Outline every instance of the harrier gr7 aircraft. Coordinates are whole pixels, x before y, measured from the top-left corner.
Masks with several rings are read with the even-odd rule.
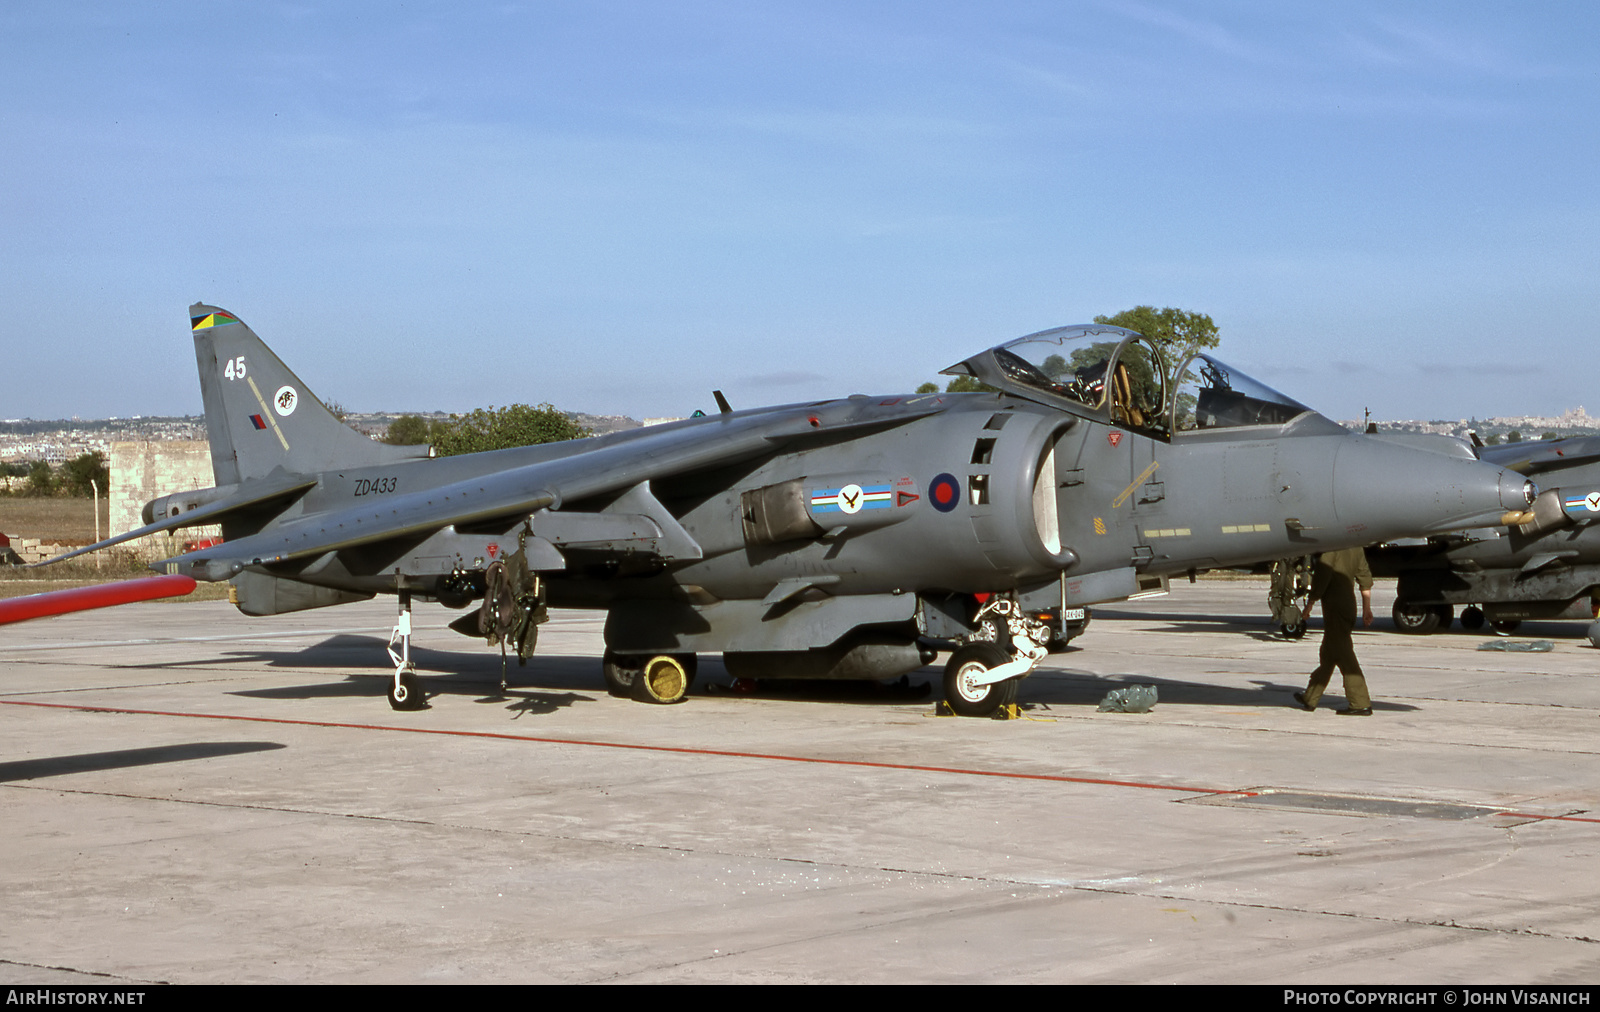
[[[944,674],[945,697],[956,712],[981,716],[1014,699],[1017,684],[1044,655],[1050,632],[1021,606],[1047,597],[1065,609],[1164,588],[1168,575],[1495,523],[1528,509],[1534,489],[1520,474],[1476,460],[1453,458],[1356,435],[1207,355],[1194,355],[1170,374],[1157,349],[1135,332],[1102,325],[1041,331],[978,354],[949,369],[996,388],[989,393],[870,396],[734,411],[720,398],[721,414],[568,442],[433,459],[425,448],[381,445],[347,428],[235,315],[201,304],[190,311],[217,487],[163,497],[146,506],[146,526],[101,544],[191,525],[221,523],[225,542],[157,564],[158,570],[235,584],[240,610],[258,616],[398,594],[390,703],[399,710],[426,705],[409,653],[410,608],[420,598],[467,611],[452,627],[530,653],[546,605],[606,610],[604,675],[610,691],[665,703],[683,698],[701,653],[719,653],[731,675],[754,678],[894,678],[930,663],[939,649],[955,648]]]
[[[1543,487],[1523,523],[1462,532],[1416,544],[1383,545],[1368,552],[1375,573],[1399,576],[1393,615],[1396,627],[1404,632],[1427,633],[1450,626],[1457,605],[1464,605],[1460,620],[1465,628],[1478,629],[1488,620],[1499,632],[1512,632],[1523,619],[1579,618],[1593,620],[1600,597],[1600,490],[1600,436],[1469,448],[1462,443],[1459,450],[1536,479]]]

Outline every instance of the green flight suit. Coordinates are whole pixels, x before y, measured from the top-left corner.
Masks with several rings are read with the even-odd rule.
[[[1358,616],[1355,593],[1357,583],[1363,591],[1370,591],[1373,581],[1363,549],[1355,548],[1323,554],[1316,563],[1312,579],[1312,597],[1322,605],[1324,624],[1318,666],[1311,675],[1304,696],[1305,705],[1315,707],[1328,684],[1335,667],[1342,673],[1347,704],[1352,709],[1366,709],[1372,705],[1363,672],[1354,652],[1352,635]]]

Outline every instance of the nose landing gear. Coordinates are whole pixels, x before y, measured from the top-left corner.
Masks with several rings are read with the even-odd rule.
[[[1019,684],[1047,655],[1051,633],[1048,626],[1025,615],[1017,602],[996,597],[989,601],[974,618],[975,636],[954,652],[946,666],[944,678],[945,704],[958,716],[991,717],[1003,707],[1014,705]]]

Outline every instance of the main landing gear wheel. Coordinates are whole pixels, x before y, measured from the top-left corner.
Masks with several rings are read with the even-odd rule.
[[[636,683],[647,659],[644,655],[625,655],[606,650],[602,660],[602,673],[608,693],[617,698],[633,698]]]
[[[1463,610],[1460,619],[1461,626],[1468,631],[1478,631],[1485,625],[1485,616],[1482,610],[1476,606],[1469,606]]]
[[[1501,635],[1509,635],[1517,630],[1520,626],[1520,620],[1501,620],[1490,623],[1496,634]]]
[[[974,681],[993,669],[1010,661],[1009,655],[995,644],[978,642],[969,644],[956,650],[946,665],[944,677],[945,698],[952,711],[961,716],[981,717],[990,716],[1002,706],[1015,703],[1018,679],[1013,678],[996,683],[980,684]]]
[[[675,654],[650,657],[643,665],[634,681],[634,698],[641,701],[662,704],[670,704],[680,702],[686,697],[693,682],[697,667],[696,654]]]
[[[391,682],[388,694],[389,703],[392,709],[399,711],[412,711],[426,708],[427,704],[420,680],[413,670],[399,673],[395,681]]]
[[[1439,628],[1442,615],[1431,606],[1412,604],[1396,601],[1392,609],[1392,618],[1397,629],[1402,632],[1413,634],[1429,634]]]

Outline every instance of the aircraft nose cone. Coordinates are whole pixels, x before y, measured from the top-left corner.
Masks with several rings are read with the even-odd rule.
[[[1349,530],[1371,535],[1373,541],[1498,525],[1506,512],[1526,510],[1531,487],[1521,475],[1477,460],[1356,436],[1340,448],[1335,462],[1334,491],[1336,517]]]

